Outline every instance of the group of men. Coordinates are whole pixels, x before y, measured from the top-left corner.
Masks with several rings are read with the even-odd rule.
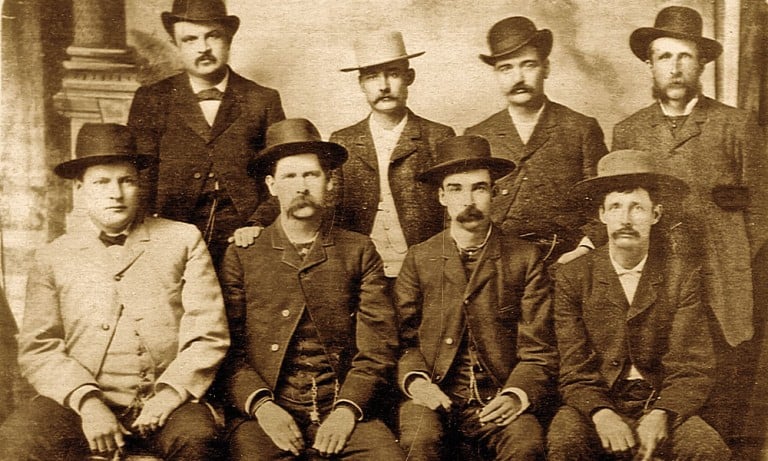
[[[118,459],[126,449],[152,452],[168,460],[336,458],[439,460],[457,453],[498,460],[691,459],[725,460],[748,390],[749,354],[754,334],[752,272],[765,240],[768,180],[760,131],[751,115],[702,96],[699,80],[705,64],[720,55],[721,44],[702,36],[701,16],[689,7],[669,7],[660,12],[653,27],[638,28],[630,38],[631,50],[651,68],[655,102],[616,126],[613,152],[608,153],[597,121],[547,99],[544,91],[553,34],[519,15],[497,22],[488,33],[489,54],[479,57],[493,69],[509,106],[456,137],[452,128],[422,118],[407,108],[408,91],[416,76],[400,32],[369,33],[355,43],[357,64],[341,70],[355,72],[371,109],[370,117],[323,140],[313,124],[302,118],[285,119],[278,93],[237,75],[226,64],[238,21],[219,0],[177,0],[161,18],[185,66],[185,72],[137,90],[127,126],[87,123],[78,134],[75,158],[57,165],[55,174],[74,181],[75,200],[87,209],[88,219],[36,253],[18,345],[21,370],[38,395],[17,409],[0,428],[0,459]],[[391,422],[391,389],[399,389],[397,420]]]

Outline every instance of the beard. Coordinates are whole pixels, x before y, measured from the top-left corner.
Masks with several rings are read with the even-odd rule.
[[[686,103],[698,96],[701,92],[701,82],[698,80],[692,82],[686,81],[674,82],[676,88],[684,90],[684,102]],[[663,86],[654,81],[652,89],[652,94],[653,98],[667,104],[671,99],[668,94],[668,90],[673,84],[669,83]]]
[[[470,205],[457,215],[456,220],[457,222],[462,223],[474,222],[483,220],[485,218],[485,214],[474,206],[475,205]]]
[[[314,216],[323,210],[325,208],[311,197],[305,195],[301,195],[292,200],[287,211],[288,215],[295,219],[308,219]],[[313,209],[312,213],[308,215],[301,214],[300,211],[305,209]]]

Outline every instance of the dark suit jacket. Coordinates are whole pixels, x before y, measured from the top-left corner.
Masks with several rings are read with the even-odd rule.
[[[14,382],[18,374],[17,357],[17,351],[18,349],[16,339],[17,327],[3,290],[0,286],[0,425],[4,421],[14,408]]]
[[[467,129],[465,134],[479,135],[488,139],[494,156],[514,161],[518,167],[513,173],[497,181],[498,194],[493,201],[492,218],[506,232],[515,236],[531,233],[550,237],[554,233],[568,241],[559,252],[571,250],[586,231],[591,236],[590,229],[579,230],[589,221],[579,209],[569,205],[569,190],[576,182],[595,176],[597,162],[607,151],[602,130],[595,119],[583,115],[552,101],[546,101],[544,110],[527,144],[523,144],[506,108],[480,123]]]
[[[637,149],[655,153],[667,172],[685,181],[692,190],[683,203],[683,226],[678,227],[682,242],[692,242],[694,252],[703,256],[704,287],[707,293],[705,300],[713,309],[728,342],[734,347],[753,336],[753,311],[751,259],[768,240],[768,170],[762,133],[753,115],[746,111],[730,107],[703,96],[685,123],[673,137],[657,102],[641,110],[620,123],[614,128],[613,149]],[[712,190],[719,185],[740,185],[748,187],[750,198],[748,206],[735,209],[726,209],[716,203]]]
[[[467,280],[457,248],[448,230],[410,248],[394,288],[397,308],[401,323],[400,332],[404,352],[399,361],[398,380],[401,384],[409,373],[422,372],[438,385],[444,380],[455,358],[468,324],[477,340],[478,351],[500,389],[516,387],[526,391],[533,408],[542,403],[553,390],[557,369],[557,358],[552,325],[550,288],[538,250],[534,245],[503,234],[498,228],[494,228],[486,248],[471,279]]]
[[[139,152],[160,156],[159,169],[150,172],[149,210],[165,217],[190,222],[191,216],[203,190],[204,182],[212,172],[230,196],[244,225],[264,196],[264,182],[248,175],[248,167],[253,158],[264,145],[266,129],[270,125],[285,118],[278,92],[246,79],[230,70],[229,81],[213,126],[209,127],[192,90],[186,73],[182,73],[137,90],[130,112],[128,124],[136,137]]]
[[[309,311],[332,366],[341,384],[339,398],[352,401],[365,412],[376,394],[388,381],[394,369],[397,340],[395,312],[384,292],[386,283],[381,260],[369,238],[331,226],[325,226],[304,261],[287,238],[278,219],[247,249],[231,245],[227,251],[220,276],[232,331],[233,345],[223,373],[231,403],[243,411],[247,398],[254,392],[275,389],[290,341],[305,310]]]
[[[443,229],[443,208],[438,201],[436,188],[415,180],[415,175],[435,165],[435,147],[438,142],[455,135],[452,128],[419,117],[409,110],[407,123],[391,156],[389,172],[389,182],[400,222],[406,241],[409,246],[425,240]],[[349,157],[340,170],[337,178],[340,188],[336,212],[338,223],[346,229],[369,235],[372,230],[380,195],[378,163],[367,117],[361,122],[333,133],[329,140],[343,146],[349,151]]]
[[[715,364],[713,348],[706,312],[701,301],[699,268],[680,258],[663,256],[663,251],[651,251],[645,266],[632,305],[628,303],[619,279],[612,265],[607,247],[602,247],[559,268],[556,274],[555,297],[555,322],[560,359],[560,389],[564,403],[579,410],[588,418],[599,408],[615,408],[608,392],[632,362],[642,375],[660,394],[653,407],[668,410],[684,418],[695,415],[706,400],[712,386],[712,375]]]

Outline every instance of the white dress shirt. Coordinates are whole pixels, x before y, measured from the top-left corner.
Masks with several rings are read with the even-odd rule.
[[[515,127],[521,140],[522,140],[523,144],[527,144],[530,139],[535,128],[539,121],[545,107],[546,103],[544,103],[538,111],[535,118],[532,122],[525,122],[516,117],[511,108],[508,108],[508,111]]]
[[[630,269],[625,269],[610,255],[611,262],[618,276],[627,300],[630,306],[633,302],[642,273],[647,260],[647,255],[634,267]],[[644,379],[633,363],[623,378],[629,380]]]
[[[197,101],[209,126],[212,126],[215,120],[219,108],[222,102],[218,100],[207,100],[203,101]],[[229,74],[229,70],[227,70],[225,77],[217,84],[213,86],[201,86],[190,78],[190,83],[193,93],[197,94],[201,91],[208,89],[215,88],[223,93],[227,89]]]

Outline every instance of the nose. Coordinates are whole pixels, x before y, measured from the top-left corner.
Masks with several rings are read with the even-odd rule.
[[[630,211],[627,207],[627,209],[623,209],[620,213],[621,223],[624,225],[629,225],[631,224],[630,215]]]
[[[119,182],[115,181],[109,183],[108,194],[109,194],[109,198],[118,200],[122,199],[124,195],[123,186]]]
[[[383,93],[387,93],[389,92],[391,88],[390,79],[387,75],[383,74],[382,74],[378,77],[379,87],[381,92]]]
[[[210,39],[206,38],[202,40],[199,40],[199,47],[198,52],[202,54],[207,52],[211,50]]]
[[[677,75],[681,73],[681,70],[682,62],[680,58],[676,58],[674,61],[672,66],[670,70],[670,74],[673,75]]]

